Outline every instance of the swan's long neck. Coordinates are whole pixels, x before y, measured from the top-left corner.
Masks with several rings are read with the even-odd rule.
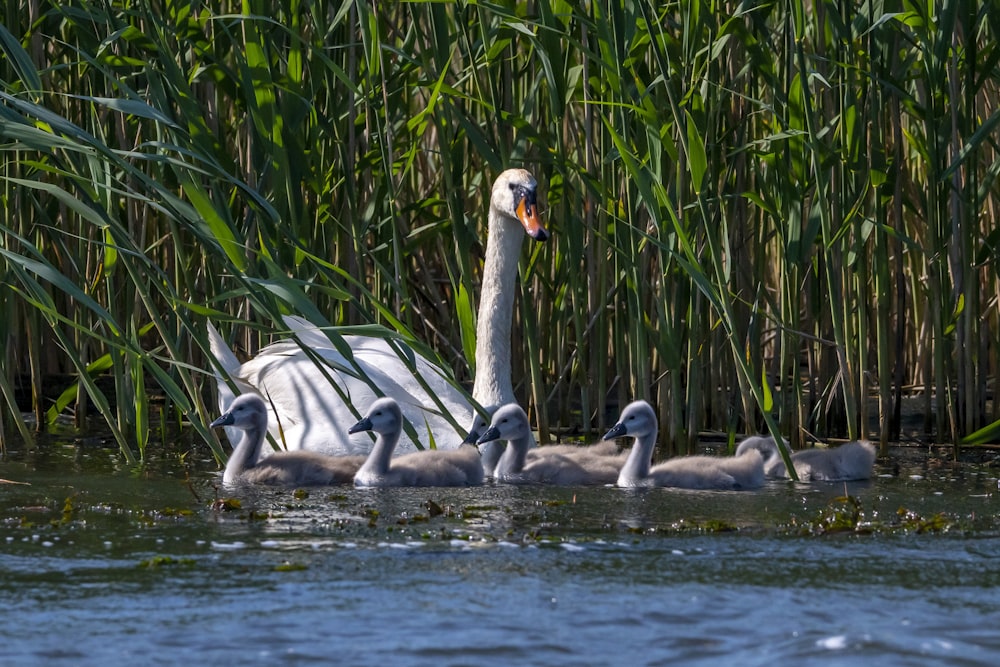
[[[254,467],[259,457],[260,450],[266,433],[266,414],[264,420],[258,420],[252,425],[243,429],[243,435],[227,462],[224,473],[223,484],[234,484],[245,471]]]
[[[656,428],[649,432],[635,436],[635,441],[628,457],[619,474],[617,486],[632,486],[640,482],[649,476],[651,458],[656,436]]]
[[[392,455],[400,437],[400,429],[388,433],[379,433],[371,452],[359,471],[358,475],[381,476],[388,474]]]
[[[522,472],[525,463],[527,451],[529,444],[528,436],[521,436],[523,437],[509,440],[507,446],[499,460],[496,466],[495,476],[500,478],[506,475],[516,474]]]
[[[476,365],[473,397],[480,405],[502,405],[515,401],[511,377],[511,330],[520,250],[524,236],[524,231],[518,222],[499,212],[491,206],[489,214],[488,235],[477,326],[477,338],[475,355]]]

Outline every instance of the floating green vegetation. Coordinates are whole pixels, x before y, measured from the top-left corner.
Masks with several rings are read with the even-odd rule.
[[[429,521],[430,519],[427,515],[421,514],[412,515],[412,516],[403,514],[399,517],[396,522],[397,525],[407,525],[413,523],[424,523]]]
[[[75,513],[74,496],[70,496],[65,499],[63,506],[61,518],[59,522],[60,525],[66,525],[73,521]]]
[[[457,533],[445,526],[440,526],[435,529],[428,529],[418,534],[420,539],[426,541],[440,540],[441,541],[449,541],[454,539],[463,540],[471,540],[472,538],[468,533]]]
[[[293,495],[294,498],[301,500],[309,497],[309,493],[307,489],[298,488],[294,490]]]
[[[900,526],[906,530],[920,534],[927,533],[944,533],[957,526],[958,522],[954,519],[949,517],[944,512],[939,512],[925,518],[910,510],[901,507],[897,511],[897,516],[900,521]]]
[[[464,510],[464,514],[480,513],[493,512],[503,509],[496,505],[467,505]]]
[[[185,508],[181,508],[165,507],[161,512],[162,515],[166,517],[190,517],[194,515],[194,513],[191,509]]]
[[[741,529],[736,525],[723,520],[715,519],[698,520],[694,519],[681,519],[664,526],[627,524],[617,529],[633,535],[676,534],[711,534],[736,532]]]
[[[47,525],[53,528],[59,528],[71,524],[77,517],[80,510],[76,503],[77,495],[75,494],[64,499],[60,513],[56,516],[58,504],[55,500],[48,501],[43,505],[24,506],[18,509],[31,512],[45,514],[53,517],[47,520]],[[18,518],[18,527],[25,529],[33,529],[46,524],[33,521],[23,515]]]
[[[958,519],[939,512],[925,518],[914,511],[902,507],[897,510],[893,520],[885,521],[867,517],[858,498],[851,496],[840,496],[834,498],[811,519],[800,523],[794,516],[785,528],[790,533],[796,535],[820,535],[843,534],[862,535],[873,534],[916,533],[945,533],[960,526]]]
[[[861,513],[860,501],[854,496],[838,496],[830,501],[827,506],[819,511],[817,516],[810,524],[810,532],[814,534],[826,534],[844,532],[859,532]]]
[[[688,529],[702,533],[718,533],[735,532],[739,530],[737,526],[723,520],[711,519],[706,521],[692,522],[686,526]]]
[[[286,561],[286,562],[280,564],[275,566],[274,570],[278,572],[288,572],[308,570],[308,566],[304,564],[298,563],[294,563]]]
[[[237,498],[218,498],[212,502],[210,506],[213,511],[220,512],[233,512],[243,510],[243,505],[241,500]],[[266,521],[273,516],[268,512],[263,512],[253,509],[249,509],[246,513],[239,516],[239,519],[249,522],[253,522]]]
[[[157,556],[152,558],[141,561],[137,564],[139,568],[157,568],[169,566],[179,566],[190,567],[195,565],[195,559],[183,558],[178,559],[168,556]]]

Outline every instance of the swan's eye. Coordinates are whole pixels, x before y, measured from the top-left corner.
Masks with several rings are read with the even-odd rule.
[[[514,183],[510,183],[509,187],[516,201],[517,200],[523,199],[528,196],[529,189],[522,184]]]

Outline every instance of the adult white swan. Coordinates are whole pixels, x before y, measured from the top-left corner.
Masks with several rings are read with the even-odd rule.
[[[651,468],[650,463],[658,428],[658,422],[653,408],[645,401],[640,400],[629,404],[622,412],[618,422],[604,435],[605,440],[626,436],[635,438],[631,452],[618,477],[617,485],[623,487],[674,487],[692,489],[750,489],[762,486],[764,482],[763,460],[758,450],[750,449],[739,456],[727,457],[701,456],[686,456],[670,459]]]
[[[262,349],[256,357],[241,365],[218,332],[209,324],[209,344],[218,364],[235,380],[240,393],[257,392],[270,404],[268,430],[289,449],[306,449],[334,454],[364,453],[371,449],[370,435],[348,436],[347,429],[357,421],[363,409],[381,395],[394,398],[422,447],[457,448],[465,435],[454,423],[472,424],[474,405],[446,380],[443,370],[398,342],[409,364],[382,338],[363,336],[342,336],[343,345],[338,350],[327,335],[302,318],[285,318],[301,343],[289,338]],[[488,231],[477,325],[476,372],[472,398],[481,406],[511,403],[515,399],[511,375],[511,325],[517,285],[518,261],[524,234],[542,242],[549,237],[537,214],[535,178],[524,169],[510,169],[499,175],[492,188],[488,220]],[[225,412],[235,395],[223,380],[219,381],[219,407]],[[412,436],[404,429],[397,451],[402,452],[415,450]],[[494,465],[502,449],[497,445],[484,449],[486,465]],[[229,432],[231,442],[237,435]]]

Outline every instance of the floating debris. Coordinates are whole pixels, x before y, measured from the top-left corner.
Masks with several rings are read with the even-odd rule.
[[[236,498],[227,498],[223,499],[221,498],[213,501],[210,508],[214,511],[234,511],[242,509],[242,504],[240,500]]]

